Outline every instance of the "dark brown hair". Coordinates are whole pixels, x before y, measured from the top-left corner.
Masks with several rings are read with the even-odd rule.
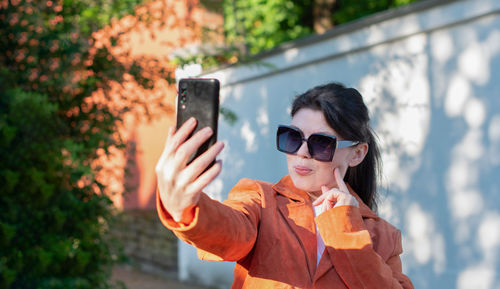
[[[315,87],[296,97],[292,105],[292,118],[299,109],[306,108],[322,111],[329,125],[343,138],[347,140],[366,142],[369,148],[367,154],[362,162],[358,165],[354,167],[349,167],[343,180],[350,185],[363,201],[367,205],[374,211],[377,207],[376,201],[377,195],[377,181],[380,171],[380,155],[377,143],[374,134],[370,125],[370,119],[368,110],[360,93],[355,88],[346,88],[343,84],[337,83],[331,83]]]

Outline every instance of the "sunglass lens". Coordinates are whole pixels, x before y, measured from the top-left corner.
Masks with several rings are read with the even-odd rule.
[[[279,127],[278,130],[277,134],[277,138],[278,150],[279,150],[286,153],[295,153],[299,148],[302,143],[302,138],[299,132],[287,127]]]
[[[321,161],[331,161],[333,157],[336,141],[335,139],[324,135],[312,134],[308,139],[308,144],[310,147],[310,152],[314,159]]]

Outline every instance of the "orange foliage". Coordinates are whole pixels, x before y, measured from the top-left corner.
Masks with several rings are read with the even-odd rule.
[[[172,79],[164,79],[155,76],[166,74],[160,72],[167,71],[173,75],[175,68],[169,61],[169,56],[172,50],[183,46],[201,43],[203,27],[215,28],[223,26],[223,17],[203,9],[197,1],[185,0],[164,1],[166,0],[156,0],[136,8],[136,16],[127,16],[96,33],[94,47],[98,48],[105,47],[124,64],[129,64],[134,60],[139,62],[149,74],[144,76],[154,81],[148,85],[154,89],[145,89],[133,81],[131,75],[125,75],[124,82],[110,84],[112,92],[108,98],[98,91],[89,101],[89,107],[105,102],[118,110],[124,109],[121,95],[126,95],[130,99],[142,99],[146,96],[150,99],[159,100],[157,105],[146,107],[128,107],[128,112],[117,136],[125,139],[128,145],[127,152],[112,149],[113,157],[108,160],[102,150],[100,160],[93,166],[98,172],[98,180],[107,185],[110,192],[118,192],[110,197],[118,208],[127,209],[154,209],[154,196],[156,188],[156,179],[154,171],[155,164],[161,153],[168,129],[174,122],[176,89]],[[116,39],[118,46],[111,45]],[[221,35],[218,40],[223,40]],[[124,173],[128,170],[129,174]]]

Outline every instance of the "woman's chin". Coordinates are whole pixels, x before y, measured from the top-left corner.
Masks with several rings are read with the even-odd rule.
[[[304,191],[311,192],[320,190],[314,183],[314,181],[310,178],[303,176],[293,174],[291,175],[292,181],[293,183],[296,188]]]

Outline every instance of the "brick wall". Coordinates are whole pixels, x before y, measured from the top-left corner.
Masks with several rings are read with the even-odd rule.
[[[125,254],[128,258],[131,265],[140,267],[142,270],[166,276],[172,278],[177,278],[178,267],[177,266],[177,239],[173,233],[165,228],[158,219],[156,210],[127,210],[119,214],[116,220],[110,227],[111,234],[115,241],[118,248],[121,242]]]

